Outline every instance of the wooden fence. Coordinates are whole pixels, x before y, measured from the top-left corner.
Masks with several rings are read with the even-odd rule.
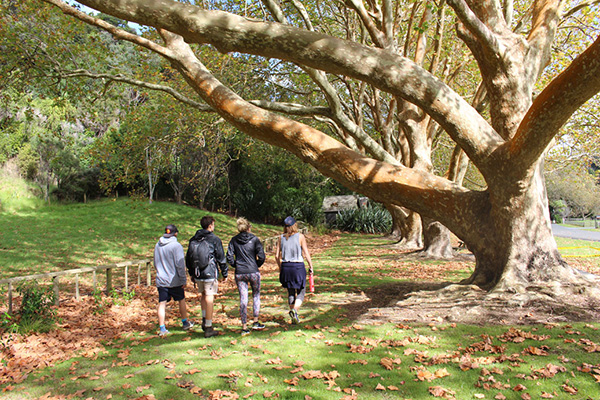
[[[80,274],[92,272],[93,286],[95,292],[97,285],[97,275],[98,271],[105,271],[106,275],[106,294],[110,293],[113,288],[113,271],[124,267],[124,288],[128,292],[129,280],[129,267],[133,267],[137,266],[137,285],[141,284],[142,276],[142,266],[145,266],[146,284],[151,286],[151,259],[143,259],[145,260],[130,261],[92,267],[86,267],[68,270],[17,277],[0,280],[0,285],[8,284],[8,313],[12,315],[13,307],[13,299],[14,283],[31,280],[52,279],[52,282],[55,295],[55,304],[59,305],[59,278],[64,276],[75,275],[75,297],[80,300],[79,279]]]

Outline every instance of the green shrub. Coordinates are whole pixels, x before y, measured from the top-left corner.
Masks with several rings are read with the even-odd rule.
[[[17,163],[21,176],[28,180],[32,180],[36,177],[38,173],[39,163],[39,157],[35,151],[29,143],[26,143],[21,149],[17,157]]]
[[[17,287],[17,291],[22,297],[21,307],[19,313],[19,331],[22,333],[47,331],[53,328],[54,324],[54,319],[56,312],[52,307],[55,301],[55,294],[50,286],[43,287],[36,282],[30,281],[22,284]]]
[[[340,211],[337,216],[333,227],[342,231],[373,234],[386,233],[390,231],[392,223],[392,218],[388,211],[380,205],[365,207],[354,209],[348,209]]]

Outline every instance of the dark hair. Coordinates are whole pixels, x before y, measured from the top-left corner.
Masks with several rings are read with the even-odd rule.
[[[216,220],[211,216],[207,215],[207,216],[202,217],[200,224],[203,229],[208,229],[208,227]]]

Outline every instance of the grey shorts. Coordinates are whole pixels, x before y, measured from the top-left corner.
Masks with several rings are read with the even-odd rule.
[[[198,289],[198,292],[202,294],[203,293],[206,295],[218,295],[218,280],[206,281],[198,281],[200,280],[196,281],[196,285]]]

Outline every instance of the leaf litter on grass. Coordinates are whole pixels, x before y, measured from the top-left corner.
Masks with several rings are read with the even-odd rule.
[[[509,392],[522,393],[521,398],[528,398],[527,384],[509,384],[498,379],[504,374],[500,366],[508,364],[515,368],[527,364],[526,357],[544,358],[554,350],[543,343],[551,337],[511,327],[495,337],[483,335],[468,346],[445,354],[429,354],[427,349],[438,347],[435,337],[411,333],[411,325],[396,324],[397,331],[407,331],[403,338],[370,337],[365,326],[346,318],[349,324],[332,330],[319,324],[303,326],[304,331],[295,331],[299,340],[316,340],[344,352],[368,357],[373,351],[403,349],[401,353],[388,353],[371,362],[357,358],[349,359],[348,363],[370,370],[376,363],[383,373],[403,368],[401,357],[411,360],[414,365],[407,366],[416,382],[424,384],[435,383],[425,388],[432,397],[449,398],[461,398],[443,381],[454,373],[449,368],[454,365],[461,371],[480,370],[479,380],[474,383],[474,390],[481,389],[475,398],[500,398]],[[30,372],[80,354],[92,360],[96,359],[109,348],[117,350],[115,356],[124,365],[132,365],[128,360],[131,348],[118,349],[121,337],[135,337],[131,345],[140,344],[156,336],[146,334],[156,328],[155,301],[155,288],[136,287],[137,298],[120,306],[109,306],[101,315],[91,312],[95,305],[93,299],[84,297],[81,301],[66,300],[61,303],[59,330],[47,334],[15,339],[2,356],[5,361],[0,367],[0,384],[21,382]],[[297,391],[303,380],[320,380],[327,390],[337,393],[336,398],[357,399],[366,386],[358,381],[339,386],[338,382],[344,379],[336,369],[326,370],[311,369],[305,360],[297,360],[291,365],[269,349],[266,343],[250,345],[268,357],[264,364],[291,374],[282,381],[290,391]],[[169,370],[168,378],[177,382],[177,386],[195,395],[207,396],[212,399],[241,398],[234,390],[200,388],[182,378],[200,373],[201,369],[193,367],[177,374],[173,362],[161,358],[147,360],[148,365],[161,364]],[[257,396],[265,398],[281,396],[272,390],[253,386],[268,383],[267,377],[259,374],[240,375],[237,371],[222,374],[221,378],[233,382],[239,380]],[[566,372],[565,366],[549,363],[517,377],[527,382],[553,378]],[[216,315],[217,322],[230,325],[239,324],[237,310],[226,311],[224,301],[227,296],[236,297],[238,292],[230,279],[223,284],[224,291],[221,312]],[[595,340],[583,337],[577,338],[565,338],[565,343],[574,344],[586,352],[597,352],[600,348]],[[421,277],[429,271],[429,267],[420,269],[411,262],[411,267],[385,273],[395,278],[401,276]],[[405,381],[392,384],[377,381],[368,388],[382,393],[401,391]],[[215,360],[228,357],[231,353],[205,345],[191,352],[202,352]],[[578,371],[600,382],[600,365],[580,363]],[[560,386],[561,393],[578,394],[577,384],[564,378]],[[505,354],[505,343],[524,344],[520,354]],[[143,392],[153,387],[137,383],[127,387],[141,396],[153,396]],[[332,332],[348,337],[360,334],[356,340],[331,340]],[[96,380],[99,374],[73,374],[74,379]],[[267,276],[276,274],[276,268],[270,260],[264,271]],[[556,390],[543,392],[542,398],[558,398]],[[577,335],[577,331],[566,328],[556,334]],[[198,304],[197,294],[189,291],[190,303]],[[367,379],[383,379],[379,373],[371,371]],[[273,322],[282,323],[287,329],[287,322],[271,316]],[[269,333],[272,339],[281,334],[281,330]],[[176,317],[176,310],[171,308],[168,315]],[[451,329],[457,326],[452,324],[438,329]],[[281,297],[273,296],[272,301],[282,302]],[[238,339],[233,339],[231,345],[239,344]],[[571,364],[572,360],[564,360],[565,365]],[[3,390],[12,390],[8,384]],[[102,385],[94,387],[100,391]],[[450,269],[458,269],[454,264]]]

